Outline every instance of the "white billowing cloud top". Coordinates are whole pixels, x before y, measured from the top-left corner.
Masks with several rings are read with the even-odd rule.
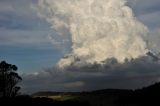
[[[59,33],[65,36],[66,31],[71,34],[72,47],[72,51],[66,57],[61,59],[58,64],[59,67],[63,67],[68,66],[74,63],[80,64],[82,65],[86,63],[92,64],[96,62],[100,64],[107,59],[112,58],[117,58],[118,62],[123,63],[127,57],[128,60],[132,59],[145,55],[148,50],[145,41],[142,39],[147,35],[148,31],[147,27],[137,20],[132,11],[131,8],[126,5],[126,0],[39,0],[38,7],[39,11],[39,15],[46,19],[52,26],[52,28],[56,29]]]

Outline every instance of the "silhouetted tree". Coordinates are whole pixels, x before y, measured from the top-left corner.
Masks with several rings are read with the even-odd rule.
[[[16,86],[18,82],[19,82],[23,79],[17,74],[19,73],[16,72],[18,69],[16,65],[9,64],[4,61],[3,61],[1,62],[0,63],[0,97],[12,97],[16,96],[18,92],[20,89],[20,87]]]

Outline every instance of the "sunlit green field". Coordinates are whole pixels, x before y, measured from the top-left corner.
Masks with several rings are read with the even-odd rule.
[[[99,104],[104,104],[104,105],[108,103],[112,103],[115,99],[118,99],[116,98],[108,97],[102,94],[103,95],[74,95],[70,94],[72,95],[66,94],[62,94],[60,95],[46,96],[34,96],[34,98],[39,97],[44,98],[42,97],[49,98],[50,98],[56,101],[69,101],[67,100],[72,101],[80,101],[81,102],[86,101],[92,105],[97,106],[99,106]]]
[[[78,98],[78,96],[68,95],[56,95],[52,96],[34,96],[33,98],[39,97],[42,98],[42,97],[49,98],[54,99],[52,100],[63,101],[72,100]]]

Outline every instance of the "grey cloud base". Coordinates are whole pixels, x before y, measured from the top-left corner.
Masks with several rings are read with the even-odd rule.
[[[127,61],[125,63],[121,64],[115,61],[115,59],[110,59],[110,62],[109,62],[102,66],[97,64],[91,65],[87,64],[86,66],[77,68],[78,67],[70,66],[64,70],[59,69],[55,67],[53,68],[47,69],[44,71],[28,75],[23,75],[24,80],[22,84],[23,92],[27,92],[31,93],[37,91],[87,91],[101,89],[111,88],[130,89],[140,88],[159,81],[160,73],[160,62],[159,60],[155,60],[153,57],[149,56],[143,56],[143,57],[130,61],[131,62]]]

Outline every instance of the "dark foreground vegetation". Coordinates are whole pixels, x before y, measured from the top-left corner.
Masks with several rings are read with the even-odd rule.
[[[0,97],[6,98],[7,97],[14,97],[19,93],[17,92],[21,89],[20,88],[18,85],[17,87],[17,83],[19,83],[22,79],[18,74],[16,71],[18,70],[18,67],[15,65],[10,64],[5,62],[6,61],[2,61],[1,63],[0,61]]]
[[[53,92],[40,92],[36,93],[31,96],[28,96],[22,95],[10,98],[1,98],[0,101],[0,105],[4,106],[7,105],[11,104],[18,105],[31,105],[50,106],[149,106],[147,105],[154,106],[160,106],[160,83],[155,83],[157,84],[151,85],[151,86],[136,90],[126,90],[112,89],[100,90],[89,92],[74,92],[76,93],[70,92],[61,93]],[[66,97],[63,95],[69,95],[73,97],[73,98],[68,99],[64,100],[59,100],[51,98],[53,96],[57,96],[55,95],[60,95]]]
[[[17,105],[20,106],[33,106],[31,105],[36,106],[90,106],[89,103],[85,102],[73,101],[56,101],[52,99],[48,98],[41,97],[33,98],[29,96],[16,96],[18,97],[10,98],[1,98],[0,101],[0,106],[16,105],[17,106]]]

